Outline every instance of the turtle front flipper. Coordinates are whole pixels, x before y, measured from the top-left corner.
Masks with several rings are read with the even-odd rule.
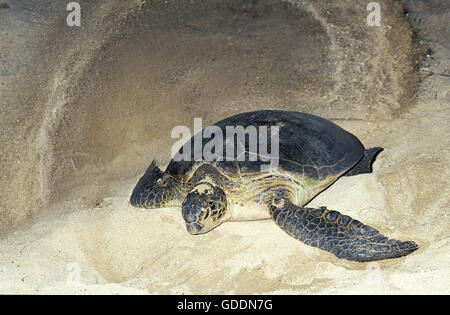
[[[406,241],[404,242],[388,238],[382,235],[376,230],[337,211],[329,210],[324,207],[318,209],[312,208],[304,208],[296,206],[287,199],[277,197],[273,197],[269,205],[271,215],[274,220],[286,233],[307,244],[330,252],[340,258],[355,261],[364,262],[391,258],[395,258],[407,255],[416,250],[418,247],[413,241]]]
[[[161,169],[157,166],[155,161],[152,162],[145,173],[139,180],[132,192],[130,199],[130,204],[135,207],[151,209],[156,208],[160,208],[179,205],[181,197],[179,192],[180,188],[178,182],[170,176],[161,171]]]

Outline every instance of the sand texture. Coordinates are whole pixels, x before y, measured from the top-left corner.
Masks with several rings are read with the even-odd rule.
[[[67,27],[65,5],[56,1],[17,1],[0,8],[0,143],[3,153],[0,162],[0,293],[69,294],[450,294],[450,180],[450,88],[450,9],[445,1],[379,1],[382,17],[380,27],[367,27],[365,3],[345,1],[268,1],[99,1],[83,6],[81,27]],[[180,124],[193,128],[194,117],[202,117],[204,126],[240,112],[266,108],[296,110],[323,116],[356,135],[366,147],[384,147],[373,166],[374,173],[342,178],[308,204],[335,209],[373,227],[391,238],[414,241],[421,247],[411,255],[397,259],[366,263],[347,262],[319,249],[305,245],[287,235],[270,220],[225,223],[207,234],[194,236],[187,233],[179,208],[145,210],[131,207],[128,200],[133,187],[153,158],[163,165],[170,162],[171,130]]]

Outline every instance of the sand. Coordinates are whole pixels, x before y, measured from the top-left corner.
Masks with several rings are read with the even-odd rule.
[[[225,8],[214,5],[198,12],[196,7],[169,5],[169,19],[160,18],[165,11],[140,1],[123,4],[113,1],[91,7],[82,22],[85,31],[65,30],[58,24],[29,22],[26,14],[15,20],[10,9],[0,9],[11,29],[0,34],[8,44],[2,66],[1,104],[5,114],[1,140],[7,149],[2,162],[1,238],[0,243],[0,293],[61,294],[450,294],[450,270],[449,170],[450,100],[449,84],[450,46],[448,35],[449,9],[401,1],[408,12],[388,1],[381,1],[386,14],[384,26],[373,33],[364,28],[364,18],[353,23],[339,17],[365,12],[365,8],[336,1],[330,16],[323,1],[297,1],[299,12],[290,16],[292,8],[277,4],[267,9],[267,0],[255,8],[247,1]],[[385,150],[376,158],[374,173],[342,178],[312,201],[309,206],[328,206],[372,226],[391,238],[415,241],[421,248],[403,258],[367,263],[349,262],[290,238],[270,220],[226,223],[206,234],[194,236],[187,233],[179,208],[145,210],[131,207],[128,200],[132,189],[150,161],[156,157],[162,165],[170,160],[170,130],[180,123],[192,127],[194,117],[203,117],[206,124],[238,112],[262,108],[280,108],[310,112],[326,117],[356,135],[366,147],[381,146]],[[62,34],[84,40],[61,40],[54,51],[32,46],[31,29],[45,30],[45,44]],[[16,54],[24,44],[34,47],[32,56]],[[428,53],[413,72],[417,55],[429,48]],[[37,66],[22,72],[20,59]],[[12,32],[14,22],[23,26],[23,34]],[[46,19],[54,15],[40,12],[34,19]],[[104,21],[120,21],[113,28]],[[416,41],[412,40],[412,28],[417,33]],[[292,27],[300,22],[302,32]]]
[[[119,190],[112,196],[99,200],[96,206],[82,207],[83,200],[73,200],[60,204],[57,208],[66,210],[64,214],[49,216],[12,233],[0,242],[1,262],[0,293],[159,294],[348,294],[449,294],[450,256],[448,206],[448,190],[446,180],[434,181],[447,173],[446,158],[434,141],[446,143],[446,135],[438,131],[447,128],[421,114],[420,122],[410,118],[373,126],[361,122],[341,124],[355,132],[364,128],[361,138],[370,137],[371,141],[385,143],[385,150],[376,161],[373,174],[342,178],[310,204],[314,206],[327,205],[373,226],[391,237],[415,241],[421,246],[418,251],[404,258],[368,263],[357,263],[340,260],[328,253],[302,244],[288,236],[271,221],[225,223],[206,235],[194,236],[187,233],[178,208],[144,210],[131,207],[127,199],[136,179],[116,183]],[[432,142],[416,143],[418,135],[433,138]],[[73,274],[79,269],[79,283]],[[395,132],[397,136],[394,141],[389,135]]]

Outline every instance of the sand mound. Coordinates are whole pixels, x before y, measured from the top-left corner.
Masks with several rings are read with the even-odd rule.
[[[449,45],[445,30],[435,20],[448,21],[449,13],[438,6],[428,8],[403,0],[409,16],[397,2],[381,1],[382,25],[374,28],[366,27],[366,5],[336,1],[207,1],[111,1],[84,5],[81,28],[69,28],[64,24],[67,12],[50,2],[18,1],[0,10],[0,39],[6,44],[0,53],[0,105],[3,113],[0,143],[6,150],[0,161],[2,189],[0,227],[4,234],[0,242],[0,293],[237,293],[449,293],[449,184],[449,96],[448,87]],[[360,138],[366,147],[381,146],[385,149],[378,157],[372,174],[343,178],[311,202],[312,206],[326,205],[372,226],[393,238],[418,242],[420,249],[405,258],[364,264],[340,260],[330,254],[292,239],[270,221],[227,223],[202,236],[188,235],[178,208],[143,210],[131,207],[127,201],[135,183],[153,157],[164,163],[170,160],[171,129],[179,124],[192,127],[194,117],[202,117],[205,125],[239,112],[265,108],[289,109],[317,114],[331,119]],[[429,46],[428,56],[418,69],[418,54]],[[408,21],[414,25],[416,18],[426,22],[415,28],[416,43]]]

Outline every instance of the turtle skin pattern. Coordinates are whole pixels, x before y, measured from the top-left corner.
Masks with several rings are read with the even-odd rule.
[[[330,252],[339,258],[355,261],[362,262],[401,257],[415,251],[418,247],[414,242],[410,241],[403,242],[385,237],[375,229],[337,211],[325,209],[327,207],[313,208],[307,208],[299,207],[293,204],[288,200],[280,198],[274,198],[269,207],[271,216],[278,226],[290,235],[299,240],[307,244]]]

